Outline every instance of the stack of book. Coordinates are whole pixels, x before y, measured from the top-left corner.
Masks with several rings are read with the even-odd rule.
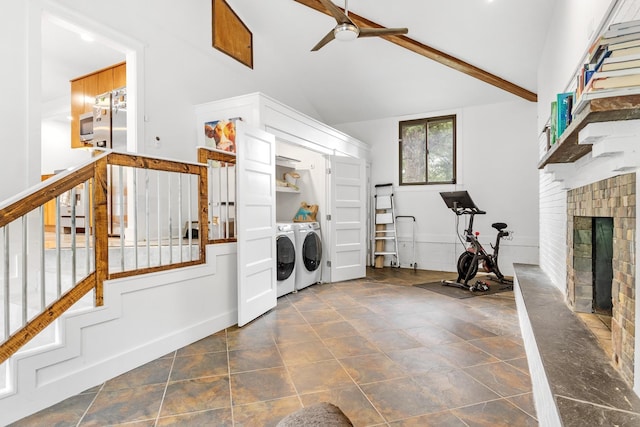
[[[579,113],[589,100],[598,98],[636,94],[640,94],[640,20],[613,24],[599,37],[589,50],[588,60],[577,77],[576,90],[573,106],[573,114]]]
[[[575,94],[574,92],[558,93],[556,100],[551,103],[551,119],[549,125],[548,146],[551,146],[555,144],[557,140],[572,121],[572,110]]]

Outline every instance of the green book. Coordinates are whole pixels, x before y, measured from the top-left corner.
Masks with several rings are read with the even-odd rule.
[[[550,144],[552,147],[555,143],[557,139],[557,124],[558,114],[557,101],[553,101],[551,104],[550,126],[550,130],[551,138]]]

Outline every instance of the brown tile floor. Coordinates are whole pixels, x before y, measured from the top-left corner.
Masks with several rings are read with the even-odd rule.
[[[243,328],[232,327],[149,363],[14,424],[18,426],[99,426],[124,424],[131,426],[273,426],[286,415],[302,407],[323,401],[329,401],[339,406],[357,426],[537,426],[529,376],[512,291],[464,299],[455,299],[409,285],[450,277],[450,273],[389,269],[369,270],[367,279],[314,286],[279,299],[276,308]]]

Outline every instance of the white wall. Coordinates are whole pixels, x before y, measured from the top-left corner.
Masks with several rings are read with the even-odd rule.
[[[42,151],[41,168],[42,174],[53,174],[56,170],[65,169],[83,163],[91,158],[91,152],[83,149],[70,149],[70,126],[68,122],[62,122],[58,120],[42,120]]]
[[[557,3],[553,21],[550,26],[538,71],[538,122],[536,133],[539,138],[538,150],[540,158],[545,152],[546,139],[541,136],[541,132],[550,115],[550,105],[556,94],[570,89],[578,69],[582,65],[588,49],[602,27],[606,27],[608,19],[617,21],[631,19],[635,19],[636,7],[629,10],[628,6],[639,1],[635,0],[618,2],[607,0],[562,0]],[[566,192],[570,184],[559,180],[564,178],[550,171],[557,170],[558,166],[547,167],[547,172],[541,171],[539,176],[540,198],[540,266],[551,279],[554,284],[564,291],[566,284],[566,223]],[[579,181],[585,183],[596,181],[596,175],[602,176],[601,170],[583,171],[583,178],[575,177]],[[609,10],[616,2],[619,6],[610,14],[614,17],[609,19]],[[609,176],[615,172],[608,171]]]
[[[567,190],[623,173],[636,172],[640,170],[637,148],[638,132],[627,133],[626,129],[620,134],[621,127],[615,126],[612,135],[616,149],[607,153],[608,138],[603,139],[593,146],[593,152],[571,164],[550,165],[540,172],[540,266],[558,288],[564,291],[566,287],[566,259],[567,255],[566,240],[567,227],[566,208]],[[611,23],[640,19],[640,0],[589,0],[564,0],[558,2],[554,20],[550,27],[538,72],[538,91],[540,102],[538,108],[538,133],[549,118],[549,105],[556,93],[571,89],[569,85],[582,63],[588,48],[596,36]],[[636,241],[636,277],[640,276],[640,242]],[[640,395],[640,375],[635,375],[634,391]],[[542,157],[544,151],[544,138],[539,137],[539,152]],[[640,372],[640,357],[635,357],[634,372]],[[640,334],[636,334],[635,349],[640,348]],[[640,299],[636,297],[636,313],[640,312]],[[640,318],[636,318],[635,328],[640,329]],[[636,181],[636,192],[640,191],[640,184]],[[636,229],[640,224],[640,217],[637,217]],[[621,144],[625,136],[628,142]],[[594,156],[601,151],[603,156]]]
[[[36,183],[28,177],[29,161],[27,115],[28,99],[25,95],[28,91],[28,60],[29,52],[28,47],[29,41],[27,24],[29,3],[19,0],[8,0],[3,3],[0,15],[0,46],[0,56],[6,66],[0,67],[0,92],[5,100],[11,101],[0,103],[0,141],[3,153],[12,152],[11,156],[4,155],[0,157],[0,176],[2,180],[0,187],[0,201],[23,190],[30,184]]]
[[[500,266],[505,274],[513,274],[512,262],[538,263],[538,219],[537,145],[535,137],[535,104],[525,101],[516,101],[507,103],[462,108],[454,111],[425,112],[409,116],[393,117],[380,120],[340,125],[342,130],[362,140],[371,142],[372,184],[394,183],[396,215],[412,215],[416,217],[416,260],[419,269],[455,271],[457,258],[463,249],[456,237],[456,216],[447,208],[439,195],[441,191],[467,190],[477,205],[488,213],[475,219],[475,227],[480,233],[480,239],[483,245],[494,241],[496,232],[491,227],[492,222],[506,222],[515,235],[513,241],[503,241]],[[442,115],[457,114],[457,158],[458,180],[456,185],[408,186],[398,187],[398,121]]]

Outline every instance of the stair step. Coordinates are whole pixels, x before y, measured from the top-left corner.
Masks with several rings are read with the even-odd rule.
[[[390,236],[386,236],[388,237],[375,237],[375,240],[395,240],[395,238]]]
[[[393,255],[397,256],[397,252],[374,252],[374,255]]]

